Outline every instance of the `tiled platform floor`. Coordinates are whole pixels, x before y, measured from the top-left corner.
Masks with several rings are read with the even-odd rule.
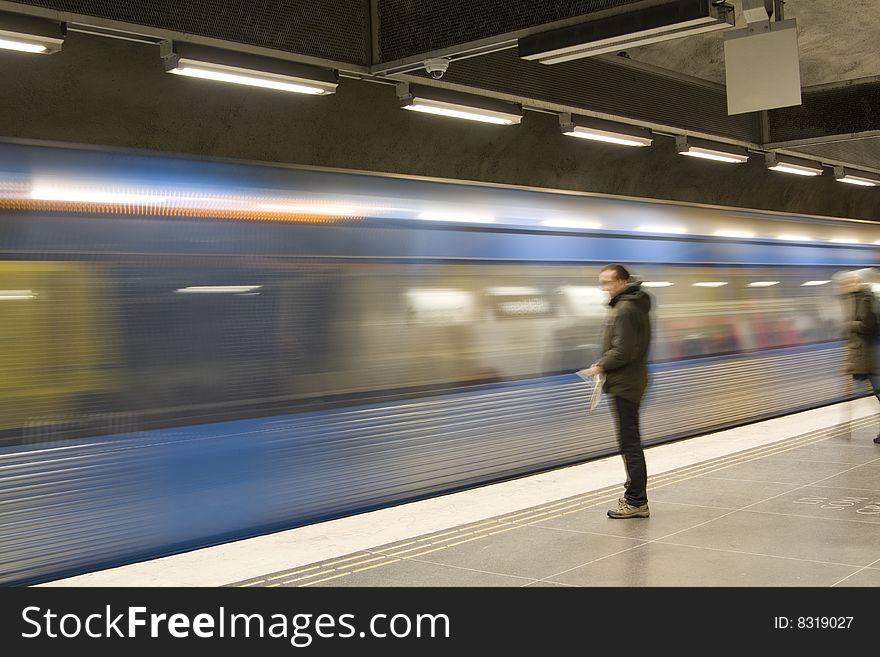
[[[611,520],[604,513],[622,492],[618,485],[455,528],[383,545],[320,562],[237,582],[233,586],[824,586],[880,586],[880,446],[872,444],[878,420],[874,417],[821,430],[649,477],[650,519]]]

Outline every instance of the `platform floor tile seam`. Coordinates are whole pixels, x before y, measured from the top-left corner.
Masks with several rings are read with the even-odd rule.
[[[654,541],[650,542],[646,541],[640,546],[636,546],[613,555],[607,555],[601,558],[593,560],[576,568],[557,573],[550,577],[541,579],[533,583],[567,584],[553,579],[571,571],[611,557],[641,548],[649,549],[651,543],[684,548],[697,551],[706,551],[739,555],[747,557],[754,557],[774,559],[781,562],[785,561],[820,565],[825,566],[836,566],[853,569],[853,572],[829,587],[833,587],[865,570],[880,571],[876,566],[878,562],[867,566],[829,561],[825,561],[778,555],[725,548],[720,548],[705,546],[699,546],[662,540],[662,542]]]
[[[789,494],[803,488],[807,488],[817,482],[800,486],[790,491],[774,495],[745,506],[740,509],[725,513],[715,518],[700,522],[693,526],[678,530],[664,536],[646,541],[646,545],[663,542],[670,537],[689,531],[695,528],[716,522],[733,514],[748,510],[752,506],[766,502]],[[583,565],[588,565],[636,549],[636,547],[630,547],[613,554],[601,556]],[[542,579],[542,581],[550,581],[554,578],[576,569],[577,568],[569,568]],[[837,473],[816,481],[824,481],[842,473]],[[844,471],[844,473],[862,466],[858,465]]]
[[[755,479],[712,476],[706,475],[700,478],[706,479],[723,481],[762,484],[785,485],[797,485],[792,482],[783,482],[772,480]],[[863,488],[836,485],[832,486],[817,484],[812,484],[817,488],[826,488],[846,490],[874,492],[878,492],[878,488]]]
[[[876,521],[864,520],[849,518],[839,518],[814,515],[787,513],[743,508],[734,511],[756,514],[805,519],[819,521],[859,524],[878,527],[878,539],[880,539],[880,522]],[[880,546],[880,540],[878,540],[878,546]]]
[[[879,565],[880,567],[880,559],[879,559],[861,568],[855,572],[849,575],[834,583],[831,587],[836,587],[836,586],[866,570],[876,570]]]
[[[880,530],[880,521],[863,520],[855,518],[838,518],[827,516],[779,512],[738,507],[708,506],[683,502],[677,502],[664,500],[662,504],[667,505],[683,506],[691,508],[721,511],[728,511],[725,516],[733,512],[744,512],[754,514],[796,518],[811,520],[862,524],[876,527]],[[548,526],[529,522],[529,526],[579,533],[603,536],[619,536],[601,532]],[[793,489],[781,494],[785,495],[798,489]],[[765,502],[759,501],[758,504]]]

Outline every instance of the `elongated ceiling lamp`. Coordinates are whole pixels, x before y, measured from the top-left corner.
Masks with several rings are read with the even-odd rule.
[[[770,170],[802,176],[817,176],[822,174],[823,170],[820,164],[810,160],[774,153],[767,153],[765,156],[765,165]]]
[[[0,12],[0,49],[35,54],[50,54],[60,51],[66,34],[66,25],[60,22],[5,12]]]
[[[679,154],[687,156],[727,163],[745,163],[748,159],[748,153],[746,149],[726,144],[718,143],[685,136],[676,136],[676,149]]]
[[[565,112],[559,116],[559,123],[562,134],[569,136],[619,145],[639,147],[652,145],[652,134],[650,130],[595,118],[574,116]]]
[[[400,82],[397,86],[397,96],[401,107],[406,110],[498,125],[512,125],[520,123],[522,116],[521,107],[515,103],[439,88]]]
[[[334,93],[338,84],[335,71],[278,59],[183,43],[174,43],[172,52],[164,57],[166,71],[178,75],[294,93],[314,95],[325,95]]]

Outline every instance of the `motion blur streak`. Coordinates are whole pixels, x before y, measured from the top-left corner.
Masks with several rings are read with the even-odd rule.
[[[837,231],[873,242],[872,227],[811,219],[799,228],[797,218],[586,196],[233,163],[0,143],[0,464],[0,583],[35,582],[325,519],[602,456],[617,450],[608,408],[587,416],[588,388],[571,373],[594,361],[599,349],[607,305],[596,281],[601,265],[619,260],[648,282],[657,307],[650,393],[644,410],[645,443],[658,443],[843,400],[849,395],[839,374],[841,309],[829,282],[837,271],[873,265],[875,247],[719,237],[712,233],[735,222],[750,232],[780,234],[780,225],[830,236]],[[292,215],[255,208],[265,203],[325,210],[357,208],[361,216]],[[550,216],[598,218],[602,231],[544,226]],[[83,194],[33,199],[33,188],[67,190],[75,173]],[[687,227],[687,236],[649,235],[635,229],[646,225]],[[463,214],[496,219],[491,226],[454,221]],[[418,221],[424,212],[437,212],[441,221]]]

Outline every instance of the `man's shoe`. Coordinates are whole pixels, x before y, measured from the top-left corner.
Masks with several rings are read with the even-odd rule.
[[[617,508],[607,510],[608,517],[616,519],[637,518],[647,518],[650,514],[649,508],[647,503],[640,506],[635,506],[630,504],[623,498],[619,498]]]
[[[880,445],[880,434],[878,434],[878,436],[873,439],[873,443],[876,444]]]

